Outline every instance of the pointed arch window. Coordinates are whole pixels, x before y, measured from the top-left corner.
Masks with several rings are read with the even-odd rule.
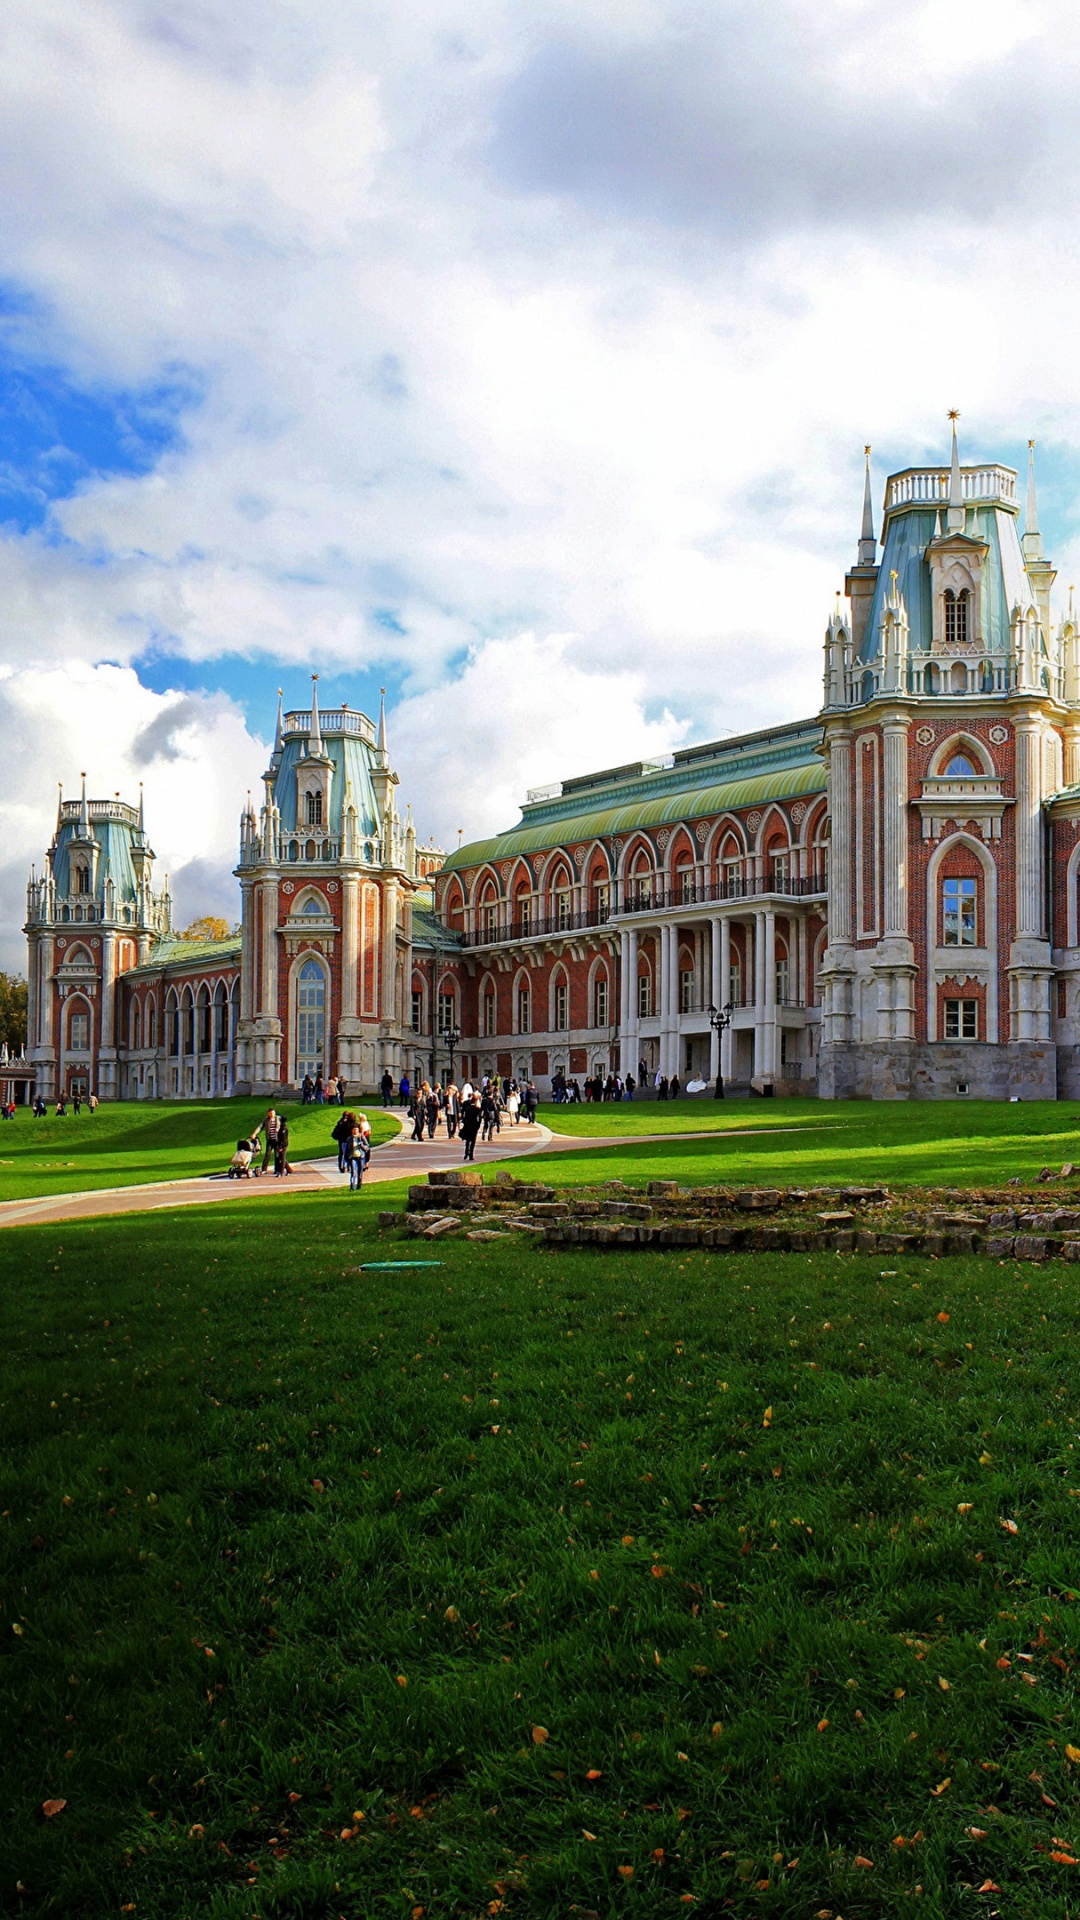
[[[971,595],[967,588],[955,593],[952,589],[946,589],[944,594],[945,642],[947,647],[967,645],[969,637],[969,614]]]
[[[298,971],[296,987],[297,1078],[302,1079],[306,1073],[314,1079],[322,1072],[325,1046],[325,1013],[326,985],[324,971],[316,961],[309,960]]]
[[[979,771],[966,754],[959,752],[951,757],[945,769],[945,777],[960,778],[966,778],[977,777]]]
[[[323,822],[323,796],[321,791],[309,792],[306,796],[306,825],[311,826],[321,826]]]

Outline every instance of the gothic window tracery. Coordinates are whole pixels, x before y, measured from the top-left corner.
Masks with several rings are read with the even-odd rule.
[[[971,596],[969,589],[955,591],[950,588],[944,591],[944,621],[945,643],[947,647],[964,646],[968,643],[970,627],[969,615]]]

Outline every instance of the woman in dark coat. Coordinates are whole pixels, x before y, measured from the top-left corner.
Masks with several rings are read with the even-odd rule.
[[[464,1144],[464,1161],[474,1161],[476,1140],[481,1126],[481,1113],[479,1103],[474,1095],[470,1099],[463,1102],[460,1121],[460,1131]]]
[[[278,1127],[275,1145],[275,1157],[274,1168],[275,1176],[280,1177],[291,1174],[292,1170],[288,1162],[289,1129],[285,1116],[279,1116]]]

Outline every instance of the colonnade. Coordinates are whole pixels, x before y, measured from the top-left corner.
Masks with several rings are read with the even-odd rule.
[[[658,1053],[657,1070],[668,1077],[685,1074],[680,1042],[691,1035],[709,1034],[709,1078],[735,1079],[737,1034],[753,1033],[751,1077],[765,1079],[782,1077],[782,1014],[785,1007],[807,1008],[813,998],[808,916],[787,904],[779,917],[775,903],[748,910],[744,902],[738,910],[631,924],[620,930],[620,1072],[636,1075],[644,1041],[655,1040]],[[684,1011],[681,1005],[680,942],[688,934],[702,940],[694,1008]],[[652,951],[650,1012],[642,1014],[639,985],[641,944],[647,937]],[[787,991],[778,992],[777,917],[787,920]],[[732,1003],[732,1020],[721,1036],[707,1024],[707,1005],[724,1008]],[[735,978],[733,929],[740,929],[745,965]]]

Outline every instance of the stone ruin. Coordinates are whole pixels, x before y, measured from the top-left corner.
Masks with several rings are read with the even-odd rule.
[[[412,1185],[402,1214],[385,1210],[377,1216],[382,1229],[405,1228],[409,1235],[430,1239],[451,1235],[478,1243],[526,1235],[553,1245],[631,1249],[692,1247],[718,1251],[833,1252],[930,1256],[978,1253],[990,1258],[1038,1261],[1053,1257],[1080,1261],[1080,1208],[1048,1204],[1048,1195],[1019,1192],[1014,1181],[1005,1191],[908,1189],[898,1195],[881,1186],[792,1188],[715,1186],[685,1187],[675,1181],[654,1180],[637,1189],[617,1180],[560,1191],[541,1182],[520,1180],[500,1168],[486,1185],[480,1169],[468,1167],[429,1173],[426,1185]]]

